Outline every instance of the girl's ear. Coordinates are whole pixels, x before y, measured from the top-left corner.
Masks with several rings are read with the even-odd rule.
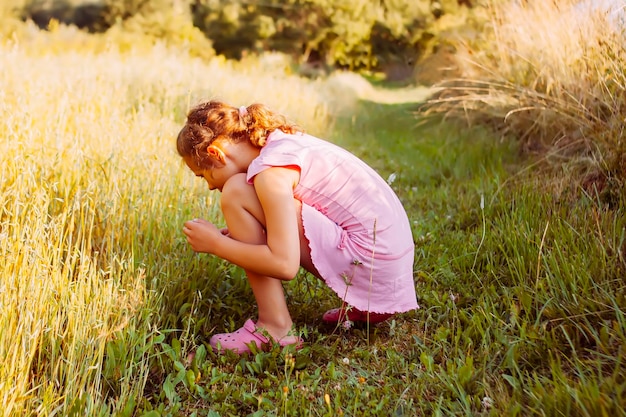
[[[222,149],[219,145],[213,144],[212,144],[208,146],[207,150],[207,154],[212,158],[218,161],[223,164],[225,163],[226,158],[224,153]]]

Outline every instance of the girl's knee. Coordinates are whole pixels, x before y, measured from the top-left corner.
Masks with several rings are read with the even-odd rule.
[[[247,182],[246,173],[240,173],[234,175],[227,180],[223,187],[221,198],[222,207],[226,204],[236,203],[237,202],[248,201],[253,195],[256,199],[256,194],[252,185]]]
[[[220,201],[222,211],[226,218],[227,224],[230,219],[236,218],[238,222],[241,220],[240,216],[242,212],[252,215],[259,223],[265,225],[265,219],[261,205],[253,185],[249,184],[245,173],[241,173],[232,176],[224,185]]]

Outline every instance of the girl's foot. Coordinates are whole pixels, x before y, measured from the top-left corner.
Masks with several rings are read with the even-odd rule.
[[[255,323],[251,320],[247,320],[243,327],[231,333],[226,333],[213,335],[210,340],[211,346],[219,352],[226,350],[234,351],[234,353],[241,354],[250,352],[250,345],[255,344],[259,350],[266,346],[271,346],[274,342],[283,347],[289,345],[296,345],[296,349],[300,349],[303,343],[302,339],[296,336],[288,335],[277,341],[270,336],[264,329],[257,327]]]
[[[328,310],[322,317],[323,322],[327,324],[336,324],[348,320],[355,322],[360,322],[374,324],[382,322],[395,315],[391,313],[382,313],[364,312],[354,308],[348,307],[349,308],[344,307]]]

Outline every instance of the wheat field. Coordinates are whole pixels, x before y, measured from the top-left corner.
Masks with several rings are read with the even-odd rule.
[[[218,59],[208,63],[158,44],[120,50],[101,38],[96,42],[70,28],[58,27],[46,34],[33,28],[0,44],[0,136],[0,299],[0,398],[3,416],[68,414],[77,409],[91,416],[121,412],[128,398],[142,394],[148,373],[146,345],[158,332],[155,316],[165,283],[178,279],[171,258],[187,250],[179,231],[191,210],[204,210],[208,216],[216,216],[213,198],[184,168],[175,150],[175,136],[189,107],[202,99],[217,98],[239,105],[262,101],[312,131],[328,129],[330,111],[317,85],[262,62],[240,66]],[[133,353],[122,361],[125,369],[102,369],[112,339],[122,340]],[[119,387],[103,386],[102,372],[118,373]]]

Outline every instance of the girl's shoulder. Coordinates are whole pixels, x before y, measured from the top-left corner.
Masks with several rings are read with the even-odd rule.
[[[309,136],[303,132],[299,131],[294,133],[286,133],[279,129],[276,129],[269,134],[267,138],[267,143],[269,143],[286,140],[289,141],[301,140]]]
[[[332,143],[304,132],[298,132],[291,134],[283,132],[279,130],[274,130],[268,137],[266,145],[272,145],[272,147],[279,147],[283,148],[288,147],[304,148],[315,147],[338,147]]]

